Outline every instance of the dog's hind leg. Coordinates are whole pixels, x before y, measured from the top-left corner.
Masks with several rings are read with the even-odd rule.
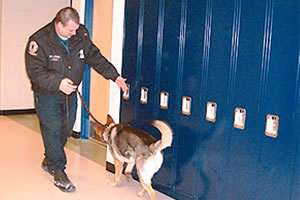
[[[151,184],[151,180],[154,173],[152,172],[150,172],[150,173],[139,167],[137,169],[139,180],[142,186],[143,186],[143,190],[142,190],[137,193],[140,196],[142,196],[146,190],[149,195],[150,199],[151,200],[155,200],[155,192],[152,187]],[[136,164],[138,165],[138,163]]]
[[[143,196],[146,190],[149,195],[150,199],[150,200],[154,200],[156,199],[155,194],[155,192],[151,185],[151,183],[149,184],[150,183],[145,183],[143,179],[139,176],[140,178],[139,177],[140,182],[143,187],[143,189],[137,193],[139,196]]]
[[[120,183],[120,179],[123,167],[123,162],[119,161],[121,160],[115,159],[114,158],[115,173],[115,177],[114,181],[109,185],[111,186],[115,186],[119,184]]]
[[[130,182],[132,179],[131,173],[132,173],[133,168],[135,164],[135,162],[129,162],[126,167],[125,172],[126,177],[128,182]]]

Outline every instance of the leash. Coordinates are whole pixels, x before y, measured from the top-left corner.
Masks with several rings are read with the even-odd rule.
[[[68,138],[70,136],[69,131],[69,104],[68,97],[67,94],[65,99],[66,101],[66,124],[67,122],[66,127],[66,132]]]
[[[106,126],[104,125],[96,119],[93,115],[89,110],[83,98],[78,89],[77,87],[76,90],[76,91],[79,96],[82,103],[85,109],[85,110],[92,119],[99,125],[104,128],[106,128]]]
[[[96,119],[93,115],[89,110],[83,98],[78,89],[77,87],[76,90],[76,91],[79,96],[84,108],[85,108],[85,110],[92,119],[99,125],[104,128],[106,128],[106,126],[104,125]],[[69,99],[67,95],[66,96],[65,100],[66,102],[66,119],[67,123],[66,126],[66,131],[67,137],[71,136],[69,134],[69,103],[68,99]]]

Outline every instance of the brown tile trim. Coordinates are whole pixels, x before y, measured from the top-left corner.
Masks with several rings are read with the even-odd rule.
[[[13,115],[28,114],[34,114],[36,113],[35,109],[23,109],[19,110],[0,110],[0,115]]]

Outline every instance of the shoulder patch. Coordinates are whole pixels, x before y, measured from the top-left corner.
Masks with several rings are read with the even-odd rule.
[[[35,52],[37,52],[39,47],[36,41],[35,42],[34,40],[30,42],[28,48],[28,52],[30,55],[37,56],[37,53]]]

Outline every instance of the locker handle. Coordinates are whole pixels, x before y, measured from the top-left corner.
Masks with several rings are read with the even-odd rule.
[[[183,96],[182,99],[182,114],[186,115],[190,115],[191,113],[191,103],[192,99],[191,97]]]
[[[129,98],[130,89],[130,85],[128,84],[127,83],[128,90],[124,92],[123,93],[123,98],[124,100],[128,100]]]

